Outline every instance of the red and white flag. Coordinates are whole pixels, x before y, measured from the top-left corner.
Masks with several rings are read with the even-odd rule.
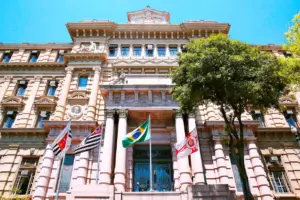
[[[193,153],[198,151],[198,140],[196,128],[194,128],[184,139],[184,140],[179,143],[177,143],[174,145],[176,149],[176,155],[181,158],[184,157],[185,157]]]
[[[69,148],[71,144],[72,137],[71,130],[70,125],[71,127],[71,121],[69,121],[67,125],[64,129],[58,136],[52,144],[52,150],[55,156],[56,156],[60,159],[63,158],[63,157]]]

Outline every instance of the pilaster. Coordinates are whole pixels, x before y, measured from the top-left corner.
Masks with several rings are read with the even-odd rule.
[[[96,106],[98,90],[99,86],[100,76],[101,68],[99,67],[95,67],[94,69],[93,67],[94,73],[94,77],[92,86],[91,91],[91,92],[88,105],[87,116],[86,120],[89,121],[93,121],[95,120]]]

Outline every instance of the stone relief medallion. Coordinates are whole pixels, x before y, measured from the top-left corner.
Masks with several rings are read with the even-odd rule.
[[[70,118],[74,119],[78,119],[82,117],[86,110],[87,105],[84,106],[80,105],[67,105],[67,111],[68,109],[67,113]]]

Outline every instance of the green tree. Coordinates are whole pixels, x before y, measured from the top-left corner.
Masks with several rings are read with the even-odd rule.
[[[300,56],[300,12],[297,14],[296,14],[292,20],[293,24],[289,29],[287,33],[285,33],[286,41],[287,41],[287,45],[285,45],[285,48],[290,51],[295,55]]]
[[[229,140],[229,151],[231,155],[236,157],[239,171],[242,179],[245,199],[253,200],[244,163],[244,126],[241,117],[247,106],[251,105],[255,107],[268,107],[278,105],[278,100],[280,92],[285,86],[283,81],[278,75],[280,63],[276,57],[271,54],[265,53],[244,43],[230,39],[225,35],[218,35],[213,35],[208,38],[190,42],[186,47],[186,53],[179,54],[179,66],[172,71],[171,76],[175,85],[172,91],[173,98],[178,101],[182,110],[186,112],[195,111],[195,108],[202,104],[212,103],[218,105],[222,114],[226,125],[225,129],[228,135]]]

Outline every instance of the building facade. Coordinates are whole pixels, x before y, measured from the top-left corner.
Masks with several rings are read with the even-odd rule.
[[[184,22],[180,24],[170,24],[170,13],[147,8],[127,13],[128,24],[119,24],[106,20],[96,20],[67,23],[67,28],[73,43],[59,44],[52,43],[44,44],[0,44],[0,102],[1,106],[0,151],[0,194],[2,198],[13,197],[31,198],[35,200],[54,199],[57,188],[61,199],[83,199],[87,200],[98,199],[185,199],[243,199],[242,184],[235,159],[230,156],[225,142],[224,123],[215,105],[200,105],[196,113],[180,114],[178,105],[171,97],[172,80],[166,75],[179,64],[177,55],[185,50],[184,45],[191,40],[219,33],[229,34],[230,24],[201,20]],[[296,92],[291,91],[280,99],[282,110],[271,108],[263,111],[255,108],[249,108],[243,117],[245,128],[245,162],[252,192],[257,200],[280,199],[296,199],[300,197],[300,176],[298,130],[290,127],[298,127],[300,95]],[[149,191],[149,146],[147,142],[123,148],[121,141],[125,135],[147,119],[151,115],[153,174],[153,191]],[[58,175],[62,162],[53,155],[50,145],[66,125],[72,117],[72,144],[63,164],[61,183],[58,188]],[[73,150],[85,136],[101,123],[106,126],[100,154],[100,172],[97,171],[99,148],[75,156]],[[198,133],[200,150],[186,158],[178,159],[173,145],[184,139],[186,133],[196,127]],[[267,45],[260,47],[262,51],[267,51],[279,57],[289,56],[289,52],[282,51],[281,46]],[[97,172],[100,179],[96,183]]]

